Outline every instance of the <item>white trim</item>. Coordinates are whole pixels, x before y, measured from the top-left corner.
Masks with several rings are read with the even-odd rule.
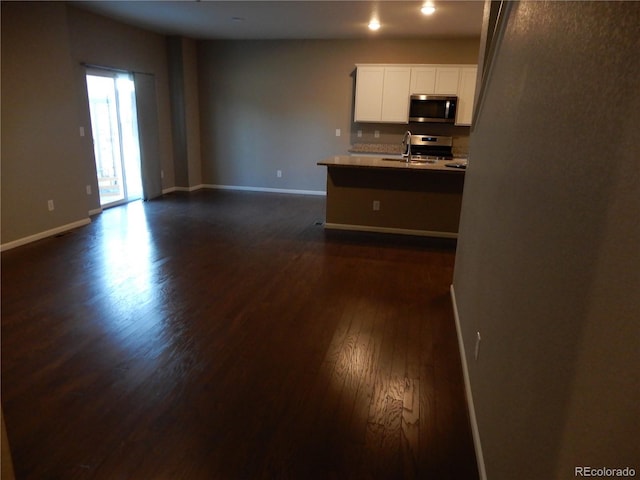
[[[86,218],[81,220],[64,225],[16,240],[0,245],[0,251],[4,251],[18,247],[29,243],[62,233],[91,223],[91,218]]]
[[[202,184],[188,187],[184,187],[178,186],[172,187],[171,191],[191,192],[199,190],[205,187],[203,186],[205,185]]]
[[[471,426],[478,469],[479,470],[480,480],[487,480],[486,472],[481,443],[471,388],[467,361],[465,352],[456,300],[453,283],[450,287],[451,297],[457,334],[459,350],[461,358],[467,403]]]
[[[232,190],[277,193],[305,195],[327,196],[325,191],[308,190],[290,189],[271,188],[265,187],[243,186],[208,184],[206,184],[201,187],[209,189]]]
[[[89,210],[88,214],[90,217],[96,215],[97,215],[103,212],[103,210],[102,208],[99,208],[95,209]]]
[[[302,195],[309,195],[326,196],[326,192],[324,191],[289,189],[270,188],[266,187],[242,186],[210,184],[200,184],[200,185],[189,187],[170,187],[162,190],[162,194],[166,194],[178,191],[187,192],[191,192],[203,189],[233,190],[240,191],[249,191],[273,193],[278,193]]]
[[[195,186],[187,187],[175,186],[164,189],[162,189],[162,193],[163,195],[175,192],[177,191],[182,192],[191,192],[199,190],[205,187],[201,184]]]
[[[360,225],[356,225],[333,223],[325,223],[324,226],[327,229],[358,231],[366,232],[385,233],[432,237],[445,238],[457,238],[457,233],[449,232],[407,229],[387,227],[383,227]]]

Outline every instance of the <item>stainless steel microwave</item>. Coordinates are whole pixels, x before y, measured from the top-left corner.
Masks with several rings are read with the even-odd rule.
[[[414,122],[443,123],[454,123],[456,114],[457,96],[427,95],[429,94],[415,94],[410,96],[409,121]]]

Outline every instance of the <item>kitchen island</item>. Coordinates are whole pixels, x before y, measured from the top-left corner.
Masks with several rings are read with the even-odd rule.
[[[453,238],[457,237],[465,169],[447,167],[446,164],[461,164],[465,162],[454,160],[438,160],[433,163],[415,162],[405,162],[391,156],[333,156],[317,163],[327,167],[327,195],[325,228]]]

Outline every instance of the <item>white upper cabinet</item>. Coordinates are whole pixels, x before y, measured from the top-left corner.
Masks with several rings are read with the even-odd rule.
[[[354,122],[408,123],[409,91],[411,72],[410,67],[389,65],[391,66],[358,66],[356,76],[356,86]]]
[[[408,123],[409,103],[409,92],[411,69],[408,67],[386,67],[385,69],[381,121],[393,123]]]
[[[413,67],[411,70],[410,94],[433,94],[435,91],[436,67]]]
[[[471,125],[472,119],[476,85],[477,67],[464,67],[460,69],[460,77],[458,89],[458,100],[455,125]]]
[[[434,94],[442,94],[457,95],[460,73],[460,67],[438,67],[436,72],[435,89]]]
[[[355,111],[354,116],[355,122],[379,122],[382,114],[382,99],[384,84],[384,67],[367,67],[357,67],[356,78]]]
[[[377,65],[357,65],[354,122],[408,123],[409,103],[409,95],[417,94],[456,95],[458,99],[456,125],[470,125],[472,117],[477,65]]]

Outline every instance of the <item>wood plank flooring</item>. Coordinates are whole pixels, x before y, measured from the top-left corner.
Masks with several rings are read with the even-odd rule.
[[[324,219],[324,198],[248,192],[201,191],[189,194],[176,193],[148,203],[136,203],[102,212],[89,226],[2,253],[2,403],[17,479],[478,479],[449,292],[456,246],[445,240],[327,231],[315,223]]]

